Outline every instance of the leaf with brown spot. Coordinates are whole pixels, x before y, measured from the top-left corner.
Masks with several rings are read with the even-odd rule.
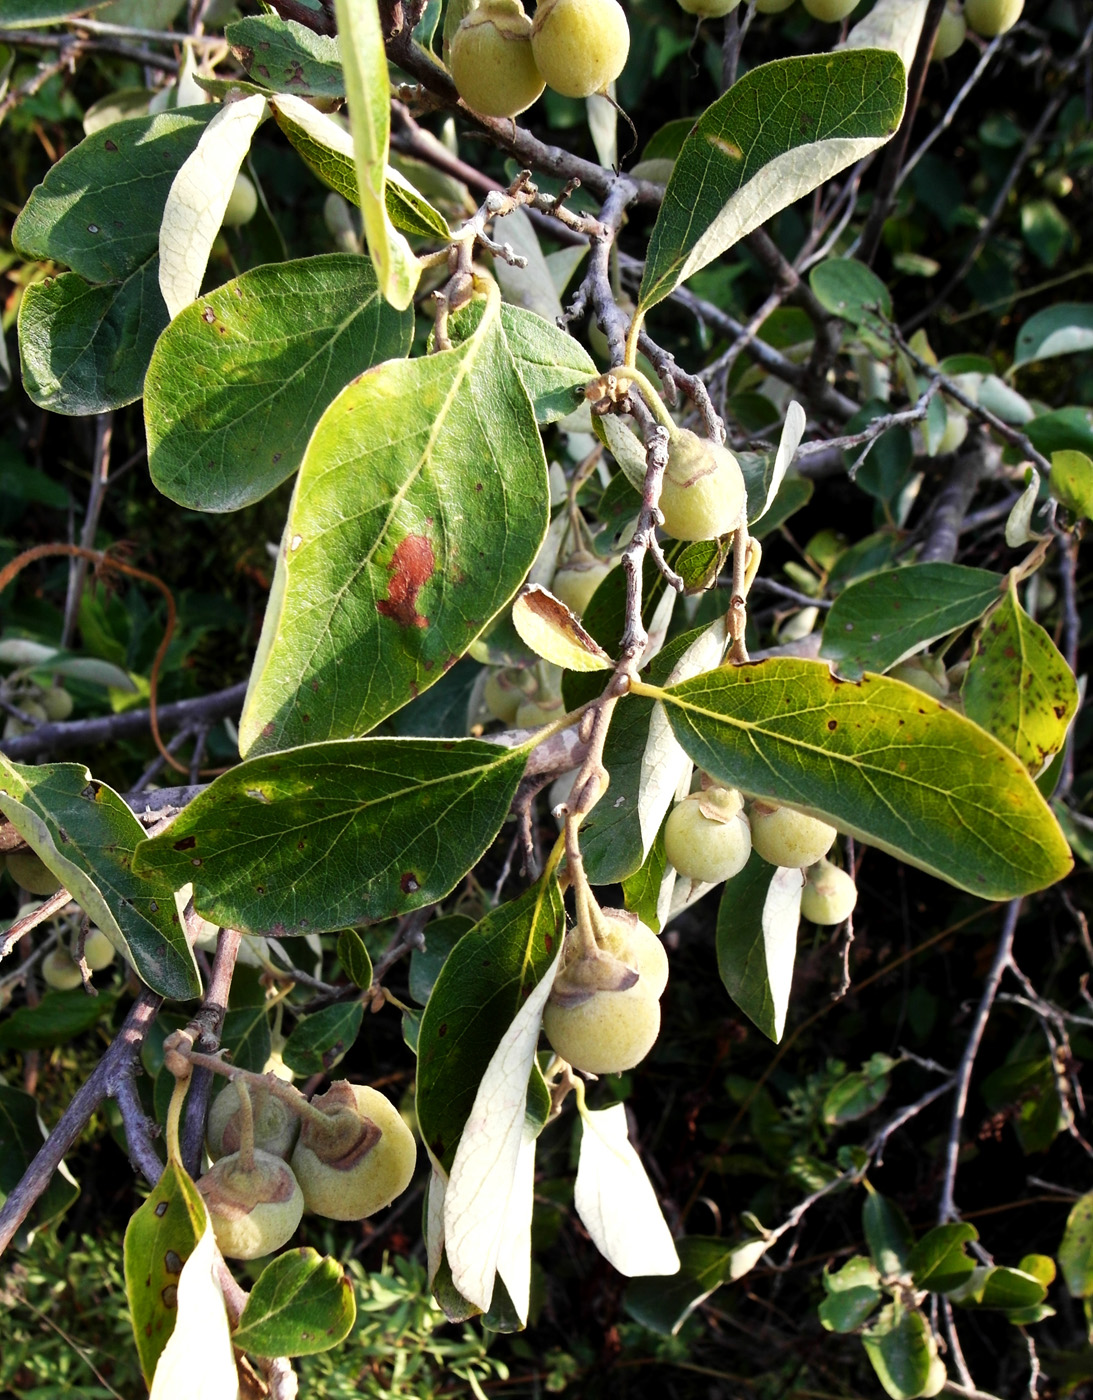
[[[1006,594],[986,617],[978,634],[962,691],[965,713],[1009,748],[1035,777],[1061,748],[1078,703],[1077,683],[1066,662],[1045,629],[1025,612],[1018,601],[1015,578],[1011,574]]]
[[[512,610],[513,625],[521,638],[538,656],[566,670],[583,672],[609,670],[613,663],[607,653],[586,630],[579,619],[569,608],[546,589],[538,585],[531,585],[517,598]]]

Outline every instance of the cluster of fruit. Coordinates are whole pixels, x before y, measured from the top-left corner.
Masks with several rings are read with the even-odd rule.
[[[5,700],[18,710],[19,714],[8,714],[3,731],[3,738],[7,739],[29,733],[41,723],[63,721],[71,715],[74,705],[73,697],[61,686],[42,687],[29,683],[13,693],[8,693],[5,685]]]
[[[83,977],[71,949],[76,946],[80,927],[85,918],[76,905],[72,904],[61,910],[54,922],[59,932],[59,945],[46,954],[42,961],[41,972],[46,985],[55,990],[72,990],[82,985]],[[22,848],[7,853],[3,860],[8,873],[21,890],[33,895],[48,897],[60,889],[61,883],[33,850]],[[106,934],[94,926],[86,930],[83,945],[83,957],[90,972],[102,971],[112,964],[116,956],[114,948]],[[37,905],[20,906],[19,917],[32,911]]]
[[[621,72],[629,52],[630,36],[625,14],[616,0],[539,0],[534,20],[530,20],[518,0],[484,0],[461,21],[450,48],[451,73],[460,97],[471,110],[491,117],[515,117],[537,101],[546,86],[565,97],[584,98],[604,91]]]
[[[1016,24],[1023,11],[1024,0],[964,0],[946,0],[931,57],[938,62],[953,56],[964,42],[969,28],[981,37],[991,39],[1006,32]]]
[[[376,1089],[340,1080],[310,1102],[275,1071],[264,1077],[241,1075],[215,1097],[208,1116],[206,1147],[213,1164],[197,1183],[207,1207],[217,1243],[225,1257],[246,1260],[261,1258],[285,1246],[299,1226],[304,1210],[337,1221],[363,1220],[391,1203],[410,1183],[417,1159],[413,1135],[392,1103]]]
[[[858,891],[851,876],[826,859],[837,834],[835,828],[818,819],[766,801],[753,801],[746,812],[744,798],[737,790],[711,785],[690,794],[675,805],[666,822],[664,834],[667,861],[685,878],[701,883],[718,883],[735,877],[747,863],[752,851],[771,865],[805,870],[806,880],[800,909],[805,918],[819,925],[835,925],[848,918],[855,905]]]

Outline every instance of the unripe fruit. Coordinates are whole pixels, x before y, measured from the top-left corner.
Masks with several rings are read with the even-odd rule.
[[[678,429],[671,441],[660,501],[665,531],[675,538],[686,541],[713,539],[729,533],[736,528],[746,503],[745,483],[736,457],[722,445],[700,437],[686,429]]]
[[[633,987],[622,991],[598,991],[577,1005],[564,1006],[548,1001],[543,1020],[543,1029],[554,1051],[572,1066],[587,1073],[604,1074],[619,1073],[636,1065],[649,1053],[660,1031],[660,1009],[658,999],[644,988],[640,979]]]
[[[965,41],[967,32],[967,22],[958,0],[947,0],[936,35],[931,55],[932,61],[943,61],[955,54]]]
[[[222,227],[237,227],[245,224],[255,217],[258,206],[258,198],[256,189],[253,183],[245,173],[240,172],[237,176],[222,219]]]
[[[514,725],[518,709],[536,693],[538,685],[533,672],[516,668],[506,668],[492,673],[486,680],[483,693],[483,699],[491,715],[507,726]]]
[[[6,858],[8,871],[19,886],[30,893],[42,896],[49,896],[61,889],[62,881],[52,873],[36,853],[28,848],[9,852]]]
[[[860,0],[801,0],[807,12],[815,18],[825,22],[835,22],[847,17],[857,6]]]
[[[43,706],[35,701],[20,698],[18,707],[26,719],[27,723],[13,715],[9,715],[5,723],[3,733],[4,739],[18,737],[32,732],[38,725],[47,721],[48,716]]]
[[[259,1150],[254,1150],[252,1167],[245,1166],[241,1152],[224,1157],[196,1182],[206,1204],[218,1246],[225,1257],[245,1260],[263,1257],[281,1248],[295,1233],[303,1214],[304,1197],[294,1174],[280,1158]]]
[[[717,18],[725,16],[739,6],[740,0],[677,0],[681,8],[687,13],[705,18]]]
[[[68,691],[61,687],[55,686],[45,691],[41,698],[41,705],[50,721],[57,722],[67,719],[73,711],[74,701]]]
[[[72,990],[81,986],[83,981],[81,973],[74,960],[66,950],[58,948],[53,950],[43,958],[41,967],[43,979],[49,987],[61,991]]]
[[[659,999],[667,984],[669,972],[668,958],[661,941],[653,931],[632,912],[624,909],[606,908],[600,910],[604,951],[638,973],[640,981],[637,985],[642,985],[648,993]],[[564,977],[580,957],[578,941],[573,938],[567,940],[566,953],[559,976]]]
[[[83,955],[89,969],[93,972],[102,970],[111,965],[116,956],[116,950],[107,936],[102,930],[93,927],[89,930],[84,942]]]
[[[252,1103],[254,1144],[259,1150],[287,1161],[296,1140],[300,1123],[299,1117],[282,1099],[256,1084],[248,1089]],[[206,1145],[211,1159],[215,1161],[225,1155],[237,1153],[241,1145],[242,1116],[238,1088],[231,1082],[217,1094],[210,1107],[206,1129]]]
[[[598,586],[614,567],[613,561],[598,559],[586,550],[578,550],[569,555],[560,565],[551,582],[550,591],[572,611],[579,616],[586,610]]]
[[[1007,31],[1016,24],[1023,10],[1024,0],[966,0],[965,9],[965,16],[968,26],[979,35],[986,38],[992,38]]]
[[[805,918],[818,925],[834,925],[843,922],[855,908],[857,897],[857,889],[851,875],[824,859],[809,869],[801,900],[801,913]]]
[[[334,1220],[360,1220],[390,1204],[410,1184],[416,1164],[416,1150],[413,1135],[392,1103],[377,1090],[340,1080],[311,1104],[330,1118],[326,1126],[310,1118],[305,1120],[291,1162],[301,1186],[308,1210]]]
[[[746,866],[751,850],[751,834],[741,795],[736,790],[716,787],[692,794],[677,804],[669,815],[664,832],[666,858],[681,876],[696,881],[715,883],[731,878]]]
[[[532,23],[517,0],[482,0],[481,4],[463,18],[451,43],[451,74],[461,98],[473,111],[496,117],[513,117],[529,108],[543,92],[545,83],[536,66],[531,44]]]
[[[750,819],[753,847],[761,858],[774,865],[787,868],[804,868],[810,866],[827,854],[837,835],[836,829],[826,823],[788,808],[758,801],[752,804]]]
[[[629,51],[630,37],[625,13],[616,0],[540,0],[534,20],[531,40],[536,67],[547,85],[560,95],[583,98],[602,92],[623,71]]]
[[[520,728],[536,728],[552,722],[560,718],[566,713],[562,696],[552,697],[548,695],[539,699],[522,703],[517,710],[515,717],[515,727]]]

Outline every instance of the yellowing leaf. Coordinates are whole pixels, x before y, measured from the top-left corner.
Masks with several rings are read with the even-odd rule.
[[[1077,681],[1046,630],[1028,615],[1018,602],[1015,577],[1011,574],[1007,593],[985,618],[976,641],[962,693],[966,715],[996,737],[1036,776],[1063,744],[1078,703]]]
[[[178,1314],[174,1329],[160,1356],[151,1387],[150,1400],[238,1400],[239,1384],[223,1296],[217,1276],[215,1241],[210,1221],[206,1220],[204,1233],[182,1268],[177,1287]]]
[[[628,1277],[676,1274],[680,1267],[678,1254],[651,1184],[628,1137],[625,1106],[619,1102],[602,1111],[582,1111],[583,1128],[574,1197],[576,1211],[599,1251],[618,1271]]]
[[[584,672],[610,669],[613,663],[605,651],[586,630],[569,608],[546,589],[538,585],[532,585],[516,599],[512,611],[512,622],[521,639],[540,657],[564,669]]]
[[[387,213],[385,195],[386,170],[390,128],[390,85],[377,0],[335,0],[335,11],[344,70],[362,216],[368,247],[384,297],[399,310],[407,308],[412,300],[420,274],[420,265],[404,236],[395,229]]]
[[[197,147],[178,170],[167,198],[159,235],[160,266],[158,284],[172,319],[198,296],[212,245],[220,226],[241,164],[249,148],[254,133],[265,112],[265,99],[258,94],[225,105],[204,130]]]
[[[517,1190],[528,1187],[526,1175],[520,1168],[528,1085],[543,1014],[561,955],[561,947],[549,969],[527,999],[500,1042],[483,1076],[456,1152],[444,1200],[445,1246],[454,1284],[464,1297],[486,1312],[490,1306],[505,1234],[506,1216]]]

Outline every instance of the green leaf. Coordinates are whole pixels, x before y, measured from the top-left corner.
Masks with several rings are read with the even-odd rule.
[[[780,870],[763,860],[753,851],[744,869],[725,883],[718,913],[716,940],[718,967],[721,979],[734,1002],[764,1034],[777,1044],[783,1032],[796,949],[802,879],[799,871]]]
[[[887,335],[885,320],[891,321],[893,312],[891,297],[884,282],[864,264],[850,258],[830,258],[813,267],[808,277],[811,288],[825,309],[858,328],[871,332],[883,342]]]
[[[162,834],[142,844],[135,863],[140,871],[194,884],[195,906],[211,922],[269,936],[331,931],[359,921],[384,919],[433,902],[448,892],[488,848],[505,817],[526,763],[527,749],[508,750],[476,740],[372,739],[320,744],[240,764],[218,778],[188,806]]]
[[[371,959],[363,939],[357,929],[347,928],[339,933],[337,947],[337,958],[344,971],[355,985],[363,990],[367,990],[371,987],[373,979],[373,969]]]
[[[685,141],[671,175],[649,245],[639,300],[641,311],[664,299],[674,288],[778,212],[885,143],[899,126],[906,93],[906,75],[900,59],[888,50],[857,50],[779,60],[750,70],[704,112]]]
[[[1005,1112],[1015,1132],[1022,1150],[1026,1154],[1045,1151],[1064,1128],[1067,1121],[1059,1095],[1055,1067],[1050,1055],[1042,1055],[1029,1058],[1013,1059],[989,1074],[983,1082],[981,1091],[988,1108],[993,1112]]]
[[[145,417],[151,478],[161,493],[189,508],[205,511],[233,511],[260,499],[298,469],[312,431],[329,402],[349,381],[379,361],[405,356],[411,343],[413,316],[393,310],[381,297],[370,262],[355,255],[329,254],[255,268],[185,307],[160,338],[149,363],[145,391]]]
[[[225,1015],[221,1038],[222,1046],[230,1052],[232,1065],[261,1074],[270,1056],[272,1044],[268,1012],[264,1003],[230,1009]]]
[[[167,998],[186,999],[199,995],[200,987],[196,964],[180,922],[174,898],[175,885],[159,876],[136,874],[133,853],[146,838],[144,829],[116,792],[94,779],[82,764],[16,765],[0,756],[0,810],[71,893],[78,904],[132,964],[149,987]]]
[[[422,1137],[435,1159],[448,1171],[481,1080],[503,1036],[527,998],[553,962],[564,927],[564,910],[556,883],[552,880],[545,888],[540,881],[516,899],[491,912],[460,939],[446,961],[434,987],[422,1019],[418,1041],[417,1110]]]
[[[357,1308],[352,1284],[336,1258],[321,1256],[312,1248],[296,1248],[279,1255],[265,1267],[252,1288],[232,1343],[237,1349],[265,1357],[306,1355],[328,1350],[347,1338],[356,1320]]]
[[[365,237],[383,295],[399,310],[409,307],[420,276],[421,267],[402,234],[395,229],[386,210],[385,192],[390,126],[390,84],[380,16],[376,0],[334,0],[346,90]]]
[[[1023,324],[1016,338],[1013,371],[1037,360],[1082,352],[1093,348],[1093,303],[1060,303],[1034,314]]]
[[[241,66],[255,82],[272,91],[288,92],[300,97],[345,97],[345,85],[338,44],[335,38],[317,34],[301,24],[272,15],[260,15],[237,20],[225,26],[225,36]]]
[[[299,155],[318,178],[355,206],[360,204],[352,137],[338,123],[298,97],[285,95],[270,101],[275,120]],[[452,237],[446,220],[405,177],[388,166],[384,194],[388,217],[398,230],[418,236],[446,241]]]
[[[966,1245],[978,1239],[978,1232],[972,1224],[962,1222],[940,1225],[931,1230],[916,1243],[909,1256],[908,1265],[916,1287],[936,1293],[944,1293],[959,1287],[969,1278],[975,1267],[974,1261],[965,1252]]]
[[[431,920],[423,932],[424,946],[411,953],[409,973],[409,989],[411,997],[422,1006],[426,1004],[438,977],[449,955],[459,941],[474,925],[474,921],[466,915],[454,914]]]
[[[514,362],[534,410],[537,422],[543,427],[574,411],[579,404],[579,389],[598,373],[595,363],[575,338],[533,312],[505,303],[501,309],[501,325],[508,352]],[[469,311],[455,319],[455,324],[462,329],[478,311]]]
[[[894,1202],[868,1187],[862,1213],[863,1230],[869,1251],[882,1278],[893,1278],[907,1273],[914,1241],[911,1229],[901,1209]]]
[[[832,1273],[825,1267],[823,1274],[823,1284],[827,1295],[818,1307],[820,1321],[825,1330],[843,1333],[855,1331],[863,1324],[884,1296],[879,1273],[871,1260],[863,1256],[854,1256],[840,1269]]]
[[[1074,405],[1051,412],[1039,415],[1025,426],[1025,432],[1036,449],[1049,457],[1058,451],[1077,450],[1093,457],[1093,425],[1088,410]]]
[[[116,998],[110,994],[88,995],[80,988],[68,991],[47,991],[37,1005],[21,1005],[0,1023],[0,1048],[24,1051],[63,1045],[90,1028],[112,1011]]]
[[[1073,1298],[1084,1298],[1093,1296],[1093,1191],[1083,1196],[1073,1207],[1068,1216],[1065,1231],[1057,1253],[1057,1258],[1067,1289]]]
[[[1085,452],[1073,450],[1054,451],[1051,458],[1050,491],[1076,517],[1088,519],[1093,515],[1093,462]]]
[[[947,1379],[944,1365],[937,1354],[936,1342],[925,1318],[918,1310],[909,1311],[899,1303],[891,1303],[883,1309],[876,1323],[863,1334],[862,1341],[870,1361],[886,1393],[894,1400],[910,1400],[914,1397],[936,1395]]]
[[[830,1126],[841,1125],[865,1117],[885,1099],[890,1087],[890,1072],[897,1062],[883,1053],[875,1053],[859,1070],[845,1076],[834,1084],[824,1097],[822,1110],[824,1122]]]
[[[822,653],[848,679],[857,680],[866,671],[885,671],[935,640],[975,621],[997,600],[1006,580],[990,571],[946,563],[912,564],[877,573],[848,585],[837,597],[827,615],[823,632]]]
[[[1034,1307],[1043,1302],[1047,1294],[1046,1286],[1035,1276],[1016,1269],[998,1266],[975,1267],[966,1283],[950,1294],[951,1300],[959,1305],[1006,1311]]]
[[[65,273],[28,286],[19,307],[19,344],[24,387],[35,404],[54,412],[75,416],[104,412],[127,405],[141,396],[148,364],[157,340],[170,318],[158,286],[158,253],[120,281],[94,285],[75,273]]]
[[[984,899],[1005,899],[1046,887],[1068,874],[1073,860],[1054,816],[1018,759],[979,727],[907,685],[872,675],[852,684],[834,678],[825,663],[779,657],[751,665],[718,669],[658,692],[638,682],[634,693],[659,695],[665,703],[673,732],[694,762],[721,783],[819,817],[857,837]]]
[[[1040,773],[1052,756],[1062,748],[1071,719],[1078,708],[1077,681],[1046,630],[1026,613],[1018,601],[1015,576],[1011,574],[1008,591],[985,618],[976,639],[962,692],[966,715],[1007,746],[1034,776]]]
[[[124,1243],[124,1262],[126,1289],[140,1365],[146,1381],[150,1384],[161,1352],[174,1329],[177,1312],[177,1284],[181,1270],[205,1228],[206,1209],[194,1183],[179,1164],[169,1161],[158,1183],[128,1223]]]
[[[167,196],[177,171],[194,149],[209,122],[221,108],[210,105],[123,120],[90,135],[50,168],[42,184],[33,191],[12,229],[13,245],[26,257],[61,262],[92,283],[125,281],[158,252],[160,224]]]
[[[38,1103],[32,1095],[12,1086],[0,1083],[0,1207],[18,1183],[42,1146],[45,1132],[38,1115]],[[17,1239],[18,1248],[22,1246],[36,1230],[57,1219],[67,1211],[80,1194],[80,1189],[64,1162],[53,1174],[45,1190],[38,1198]],[[25,1042],[18,1042],[11,1048],[22,1049],[32,1048]],[[58,993],[47,993],[45,1000]]]
[[[494,307],[484,315],[475,335],[457,347],[419,359],[388,361],[351,383],[326,410],[313,433],[299,472],[240,728],[240,750],[249,754],[366,732],[444,675],[523,582],[548,525],[546,459],[528,400]],[[355,656],[367,656],[367,665],[350,664]]]
[[[660,932],[660,921],[658,913],[659,896],[667,864],[662,827],[655,839],[651,850],[640,868],[632,875],[622,881],[625,908],[637,914],[638,918],[656,932]]]
[[[363,1020],[363,1006],[359,1000],[330,1006],[299,1020],[289,1036],[282,1050],[283,1061],[296,1075],[303,1077],[325,1073],[337,1065],[355,1042]]]

